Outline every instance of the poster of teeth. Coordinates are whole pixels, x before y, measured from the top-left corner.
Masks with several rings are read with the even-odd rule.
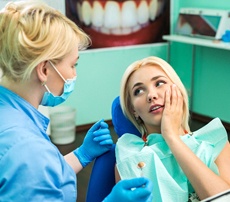
[[[165,34],[169,34],[169,14],[170,0],[66,0],[66,15],[87,33],[92,38],[92,44],[91,48],[97,48],[112,47],[145,44],[153,43],[162,41],[162,36]]]

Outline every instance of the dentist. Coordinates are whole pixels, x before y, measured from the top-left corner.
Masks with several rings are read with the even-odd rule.
[[[90,39],[78,26],[56,10],[39,1],[26,0],[8,3],[0,12],[0,68],[2,72],[2,78],[0,86],[0,201],[11,201],[15,202],[28,201],[35,201],[76,202],[77,196],[76,186],[77,182],[76,175],[80,171],[98,156],[110,150],[113,143],[108,126],[103,120],[98,121],[89,129],[81,146],[72,152],[63,157],[56,147],[52,143],[46,133],[49,120],[37,110],[39,105],[55,107],[65,101],[74,89],[76,78],[76,64],[79,58],[79,51],[90,46]],[[105,202],[117,201],[122,202],[136,201],[140,202],[151,201],[152,182],[145,178],[136,178],[122,181],[115,186],[109,196],[105,198]]]

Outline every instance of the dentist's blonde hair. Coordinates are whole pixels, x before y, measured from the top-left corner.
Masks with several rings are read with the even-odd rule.
[[[61,61],[77,44],[80,50],[88,47],[91,43],[89,37],[73,22],[60,12],[50,7],[44,3],[38,0],[27,0],[23,1],[9,2],[0,12],[0,69],[2,70],[3,76],[15,81],[21,81],[28,80],[34,68],[41,62],[50,60],[55,64]]]
[[[147,132],[144,124],[142,120],[137,121],[134,115],[132,106],[131,99],[128,87],[129,80],[133,73],[137,70],[147,65],[151,65],[155,66],[156,65],[162,69],[173,83],[175,83],[181,92],[183,97],[183,119],[182,126],[185,131],[190,132],[189,121],[189,114],[188,97],[187,92],[184,86],[179,77],[175,71],[167,62],[162,59],[158,57],[150,56],[152,57],[148,57],[141,60],[136,61],[129,66],[128,67],[124,73],[121,81],[120,98],[121,107],[123,112],[127,117],[136,127],[140,132],[142,135],[146,133]]]

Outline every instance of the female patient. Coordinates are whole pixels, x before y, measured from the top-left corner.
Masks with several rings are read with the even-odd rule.
[[[185,88],[177,74],[169,64],[163,60],[157,57],[149,57],[135,62],[128,67],[122,78],[120,99],[123,112],[142,134],[142,138],[131,134],[125,134],[119,138],[116,148],[117,170],[117,180],[139,176],[144,176],[149,178],[154,182],[153,189],[153,201],[172,201],[174,202],[195,201],[203,199],[224,191],[230,189],[230,147],[227,138],[227,134],[218,117],[196,132],[191,133],[188,122],[189,118],[188,97]]]

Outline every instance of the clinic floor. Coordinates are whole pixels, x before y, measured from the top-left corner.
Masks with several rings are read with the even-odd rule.
[[[77,202],[85,202],[86,193],[89,179],[93,163],[91,163],[79,173],[77,177],[78,181],[78,197]],[[81,131],[83,132],[77,132],[76,135],[76,139],[73,143],[66,145],[58,145],[58,147],[61,153],[64,155],[75,149],[77,147],[83,142],[84,137],[86,133],[86,131]],[[191,130],[194,131],[205,125],[204,123],[197,121],[192,120],[191,123]],[[113,129],[113,127],[110,127],[111,131],[112,139],[113,137],[114,142],[116,142],[117,138],[116,134]]]

